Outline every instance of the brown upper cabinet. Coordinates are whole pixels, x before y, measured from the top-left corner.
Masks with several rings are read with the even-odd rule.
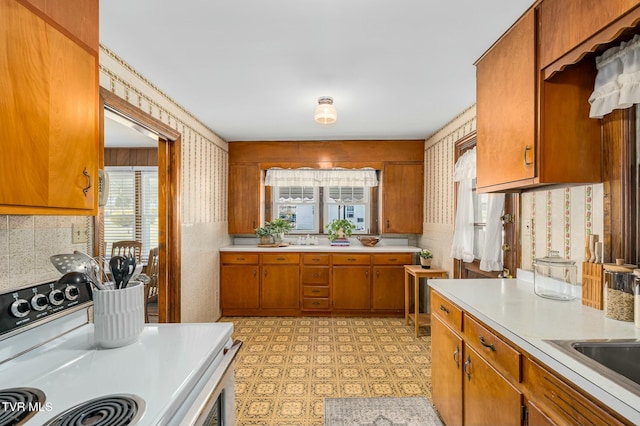
[[[382,188],[383,195],[381,233],[422,233],[423,209],[423,173],[424,167],[423,163],[414,164],[406,163],[395,163],[389,162],[384,165],[382,176],[383,183]]]
[[[0,89],[6,101],[0,111],[0,124],[5,136],[0,144],[2,151],[0,158],[0,214],[58,214],[91,215],[97,212],[98,157],[98,2],[87,0],[82,8],[69,13],[69,5],[63,1],[36,2],[46,4],[46,11],[15,0],[0,0],[0,26],[4,28],[0,35],[0,45],[5,46],[5,54],[0,56]],[[70,29],[64,28],[61,24],[83,23]],[[82,33],[84,39],[76,38],[75,33]]]
[[[604,2],[600,0],[544,0],[539,7],[539,20],[540,68],[544,69],[551,65],[554,71],[569,63],[575,63],[586,52],[596,47],[598,41],[588,40],[594,36],[600,39],[614,39],[621,27],[629,24],[623,23],[616,25],[611,25],[616,21],[635,20],[628,12],[638,6],[638,0],[608,0]],[[558,64],[552,65],[557,60]]]
[[[370,167],[381,171],[379,217],[375,217],[378,233],[421,233],[423,216],[423,170],[424,140],[385,140],[379,141],[242,141],[229,143],[228,232],[232,234],[254,234],[255,228],[263,225],[264,221],[272,219],[267,208],[271,200],[267,199],[263,181],[264,171],[272,167],[289,168],[309,167],[314,168],[357,168]]]
[[[531,8],[477,61],[477,187],[479,192],[509,191],[551,184],[568,184],[593,183],[602,181],[600,128],[600,121],[589,118],[589,97],[593,89],[596,71],[594,61],[584,61],[568,66],[546,79],[539,65],[539,16],[538,9]]]

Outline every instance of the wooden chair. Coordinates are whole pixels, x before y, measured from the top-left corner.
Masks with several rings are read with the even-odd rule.
[[[141,255],[142,247],[142,243],[137,241],[120,241],[112,243],[111,257],[118,255],[126,257],[131,253],[133,253],[137,263],[140,263],[142,259],[142,253]]]
[[[149,284],[145,285],[144,293],[145,307],[145,322],[149,323],[149,304],[155,302],[157,303],[158,297],[158,287],[159,265],[159,260],[158,249],[157,247],[150,250],[145,274],[150,278]]]

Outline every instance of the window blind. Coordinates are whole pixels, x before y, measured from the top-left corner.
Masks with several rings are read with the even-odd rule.
[[[135,168],[114,168],[108,167],[104,169],[109,173],[109,194],[104,210],[103,232],[106,258],[110,257],[112,244],[117,241],[128,240],[142,241],[142,262],[146,263],[150,249],[158,246],[158,177],[157,168],[153,167]]]

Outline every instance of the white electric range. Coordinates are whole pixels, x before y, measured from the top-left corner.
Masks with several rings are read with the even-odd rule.
[[[92,305],[90,284],[70,285],[48,282],[0,294],[0,425],[179,425],[186,424],[229,425],[234,424],[233,361],[242,343],[231,341],[233,325],[228,323],[168,324],[146,325],[136,343],[114,349],[101,349],[94,344],[94,326],[88,320],[88,308]]]

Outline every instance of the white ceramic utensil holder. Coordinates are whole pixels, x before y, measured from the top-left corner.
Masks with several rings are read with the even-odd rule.
[[[93,294],[94,310],[95,344],[105,348],[115,348],[131,344],[137,340],[144,327],[144,287],[140,281],[131,281],[125,289],[103,290],[95,290]]]

